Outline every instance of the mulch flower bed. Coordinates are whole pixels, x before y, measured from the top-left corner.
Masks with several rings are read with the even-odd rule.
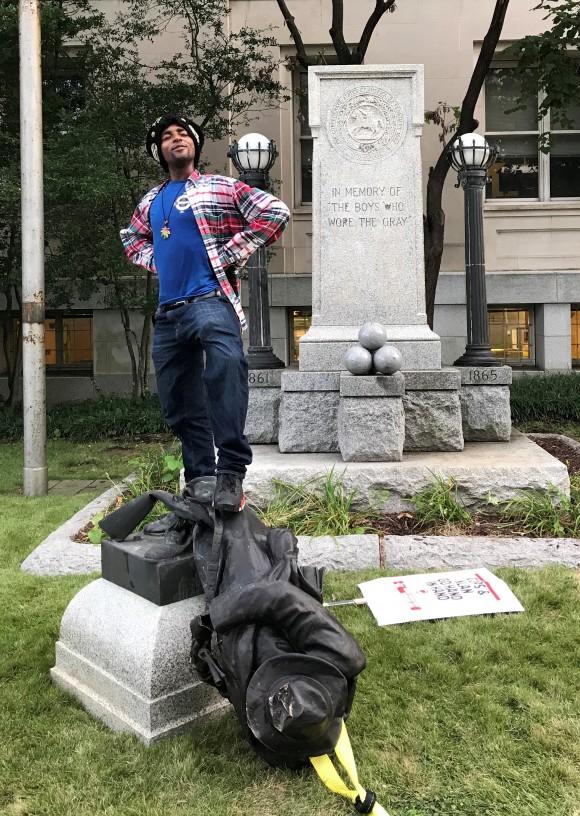
[[[553,456],[558,459],[566,465],[571,476],[580,474],[580,447],[577,448],[572,446],[567,442],[565,437],[558,435],[548,435],[544,436],[534,436],[533,441]]]
[[[471,523],[467,524],[447,524],[424,526],[413,516],[412,512],[403,512],[391,514],[386,514],[379,520],[374,519],[369,521],[368,526],[381,535],[438,535],[495,536],[514,537],[523,536],[530,537],[529,533],[518,529],[518,523],[509,521],[497,514],[480,512],[474,513]]]
[[[491,509],[487,511],[475,511],[471,522],[466,524],[423,526],[410,511],[386,514],[381,517],[363,520],[359,525],[382,535],[453,535],[515,537],[521,536],[534,537],[531,533],[518,529],[521,525],[516,521],[509,521]],[[553,456],[565,464],[571,476],[580,474],[580,448],[570,444],[565,437],[555,434],[533,435],[532,440]],[[74,536],[76,541],[88,541],[88,534],[94,525],[90,522]],[[120,496],[115,503],[117,507],[122,500]]]
[[[374,528],[379,535],[451,535],[517,537],[521,536],[534,537],[531,533],[517,529],[521,525],[516,521],[509,521],[493,511],[485,512],[480,510],[474,513],[471,523],[460,525],[423,526],[414,516],[412,512],[404,512],[385,514],[380,520],[368,519],[368,526]],[[567,466],[570,476],[580,474],[580,449],[570,444],[563,435],[533,436],[533,441]]]

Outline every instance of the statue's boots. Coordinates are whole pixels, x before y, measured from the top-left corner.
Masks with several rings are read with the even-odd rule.
[[[187,483],[182,493],[183,498],[190,498],[206,504],[212,503],[216,487],[216,477],[212,476],[205,476],[196,478]],[[180,529],[180,523],[182,520],[173,512],[171,512],[144,526],[143,532],[148,535],[157,536],[164,536],[169,532]]]
[[[143,531],[147,536],[164,536],[178,527],[182,520],[174,513],[170,512],[151,522],[144,526]]]
[[[144,539],[151,538],[151,543],[146,546],[140,546],[141,555],[144,559],[155,561],[174,558],[191,549],[191,530],[189,525],[182,525],[182,529],[170,529],[162,536],[158,534],[154,537],[144,536]],[[146,542],[143,540],[142,545]]]

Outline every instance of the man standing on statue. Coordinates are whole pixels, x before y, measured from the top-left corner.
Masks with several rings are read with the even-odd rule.
[[[204,140],[203,131],[191,120],[180,115],[164,114],[147,131],[146,150],[168,174],[168,178],[145,195],[133,214],[129,227],[120,233],[128,260],[158,274],[159,284],[159,303],[154,320],[153,359],[159,396],[166,421],[181,442],[186,483],[197,477],[217,476],[213,505],[219,510],[238,511],[243,505],[243,479],[253,456],[244,432],[248,401],[247,367],[240,333],[247,327],[239,296],[239,271],[253,252],[279,238],[289,219],[287,205],[268,193],[226,176],[201,174],[197,169]],[[216,470],[214,443],[218,453]]]

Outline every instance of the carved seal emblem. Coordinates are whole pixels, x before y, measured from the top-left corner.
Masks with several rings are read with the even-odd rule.
[[[374,86],[363,86],[349,90],[339,98],[329,111],[327,131],[332,145],[346,158],[352,161],[367,164],[374,163],[384,156],[394,153],[401,145],[405,137],[407,126],[407,117],[401,105],[387,90]]]

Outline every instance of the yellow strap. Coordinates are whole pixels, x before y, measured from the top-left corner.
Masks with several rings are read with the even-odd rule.
[[[352,784],[353,788],[349,788],[342,779],[328,755],[310,757],[310,761],[323,784],[331,791],[349,800],[354,803],[358,796],[363,802],[366,796],[366,790],[360,785],[355,761],[345,723],[343,721],[335,752],[336,756]],[[388,816],[388,814],[377,801],[371,811],[371,816]]]

